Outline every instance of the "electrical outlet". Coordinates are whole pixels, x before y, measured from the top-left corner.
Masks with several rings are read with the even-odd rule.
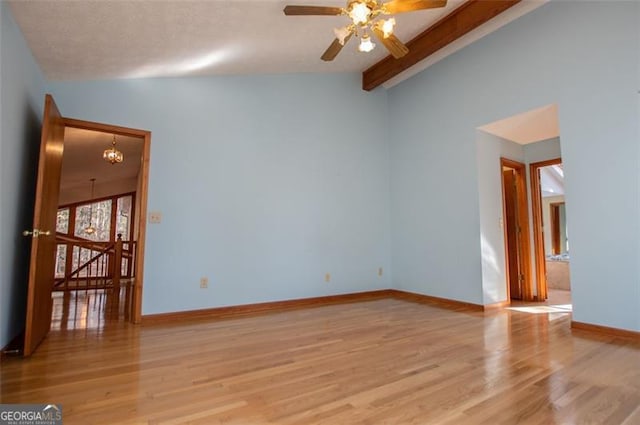
[[[378,269],[378,277],[382,277],[383,275],[383,269],[384,268],[380,267]]]
[[[209,281],[207,277],[202,277],[200,280],[200,288],[204,289],[208,288],[208,285]]]
[[[327,282],[327,283],[331,281],[331,275],[330,273],[326,273],[325,276],[325,282]]]

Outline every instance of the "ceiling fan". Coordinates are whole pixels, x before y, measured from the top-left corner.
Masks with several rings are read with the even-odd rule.
[[[335,39],[320,58],[325,61],[332,61],[353,35],[361,39],[358,50],[364,52],[370,52],[375,46],[370,37],[370,32],[378,39],[395,58],[400,58],[407,54],[409,50],[392,32],[396,22],[394,18],[382,19],[380,15],[388,15],[419,10],[444,7],[448,0],[394,0],[384,3],[380,0],[348,0],[345,8],[339,7],[295,5],[287,5],[284,9],[284,14],[288,16],[308,16],[313,15],[334,16],[347,15],[353,22],[343,27],[334,29]]]

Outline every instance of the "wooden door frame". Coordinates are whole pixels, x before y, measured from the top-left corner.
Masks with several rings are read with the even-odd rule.
[[[542,203],[541,188],[539,174],[539,169],[551,165],[557,165],[562,163],[562,158],[556,158],[529,164],[530,185],[531,190],[533,221],[534,251],[535,255],[536,281],[537,294],[536,298],[539,302],[547,299],[548,295],[546,275],[546,258],[544,250],[544,242],[542,216]]]
[[[529,239],[529,214],[527,188],[526,164],[502,157],[500,159],[500,175],[502,190],[503,226],[503,232],[505,251],[505,270],[507,293],[507,299],[511,300],[510,286],[508,277],[509,275],[508,252],[507,235],[507,227],[504,222],[506,215],[506,196],[502,171],[506,167],[514,169],[516,174],[518,214],[521,228],[518,240],[522,251],[522,272],[524,277],[522,283],[522,295],[524,301],[530,301],[534,300],[533,289],[531,278],[531,255]]]
[[[143,143],[143,147],[140,168],[142,175],[141,183],[137,194],[139,198],[139,212],[138,235],[136,247],[135,280],[132,304],[133,308],[131,319],[132,323],[140,324],[142,315],[142,299],[144,268],[144,258],[146,234],[146,223],[150,154],[151,132],[149,131],[81,120],[69,118],[63,118],[64,126],[68,127],[96,131],[142,139]]]

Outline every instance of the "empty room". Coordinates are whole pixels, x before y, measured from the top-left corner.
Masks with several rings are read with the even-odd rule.
[[[17,1],[0,2],[0,423],[89,424],[640,424],[640,1],[449,0]]]

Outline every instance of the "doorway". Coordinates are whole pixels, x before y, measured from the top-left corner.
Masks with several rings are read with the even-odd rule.
[[[566,203],[564,195],[564,170],[561,157],[549,160],[530,164],[535,259],[536,267],[538,300],[543,301],[548,299],[550,304],[571,305],[571,296],[569,238],[568,224],[566,218]]]
[[[105,167],[96,161],[95,155],[105,145],[100,141],[109,140],[113,135],[82,130],[68,129],[65,135],[65,148],[56,225],[56,249],[51,330],[80,329],[102,329],[108,324],[131,321],[133,290],[135,279],[136,245],[139,239],[136,231],[135,214],[137,194],[136,186],[142,141],[121,138],[118,147],[132,164],[124,167]],[[77,161],[81,155],[86,161]]]
[[[529,240],[529,224],[527,194],[526,171],[525,164],[505,158],[501,158],[502,191],[503,195],[503,226],[505,246],[505,255],[507,283],[507,291],[510,300],[522,300],[529,301],[534,299],[533,290],[530,279],[531,272]]]
[[[150,132],[105,124],[65,118],[65,143],[71,148],[63,153],[63,165],[59,209],[74,208],[78,219],[89,220],[88,226],[101,226],[103,232],[96,231],[90,237],[83,231],[72,233],[92,242],[100,241],[115,246],[113,250],[102,256],[91,255],[95,247],[75,251],[79,258],[81,250],[89,253],[87,261],[85,287],[75,292],[78,296],[82,290],[93,290],[93,297],[85,297],[84,303],[97,303],[102,306],[96,310],[97,314],[108,313],[121,313],[127,322],[140,323],[141,317],[143,263],[150,141]],[[124,153],[123,163],[110,163],[103,158],[103,152],[112,147],[114,142],[118,150]],[[79,200],[87,196],[78,195],[76,181],[84,185],[85,193],[91,178],[95,179],[94,193],[88,195],[93,198],[83,203]],[[99,270],[100,258],[104,259],[102,269],[110,274],[108,279],[92,278]],[[84,228],[87,223],[81,223],[75,230]],[[115,282],[113,274],[116,270],[119,282]],[[98,223],[99,216],[103,218],[103,223]],[[117,260],[118,267],[111,265]],[[84,216],[80,212],[81,208],[85,210]],[[69,162],[65,160],[73,155]],[[90,214],[85,214],[88,207]],[[115,252],[120,245],[120,252]],[[72,259],[77,264],[82,262]]]
[[[128,314],[127,322],[139,323],[141,318],[146,222],[145,224],[149,170],[150,132],[146,131],[68,118],[62,116],[51,96],[46,94],[43,118],[41,147],[36,188],[33,228],[25,231],[23,235],[32,237],[32,244],[29,275],[24,345],[23,356],[31,355],[52,327],[53,290],[60,289],[70,301],[72,292],[77,295],[74,286],[84,284],[84,290],[101,289],[106,293],[109,286],[124,284],[119,278],[130,277]],[[95,193],[95,183],[100,176],[97,165],[104,161],[103,154],[110,144],[103,144],[97,152],[81,154],[75,161],[77,168],[96,175],[82,182],[86,190],[91,180],[91,195],[85,195],[85,199],[65,206],[61,204],[61,187],[66,136],[79,132],[88,132],[112,138],[119,137],[137,139],[140,144],[140,154],[132,162],[137,171],[134,194],[125,200],[128,195],[108,197],[114,210],[108,217],[103,213],[102,221],[109,221],[109,237],[112,241],[101,247],[101,241],[86,236],[96,234],[99,207],[93,214],[94,204],[107,202]],[[118,222],[117,211],[127,216],[124,233],[130,233],[116,238]],[[100,289],[96,275],[100,268],[113,274],[109,283],[103,281]],[[56,286],[56,269],[63,263],[64,284]],[[81,243],[89,253],[86,259],[79,254],[74,261],[74,252],[79,253]],[[97,265],[92,252],[98,252],[103,260],[102,265]],[[61,207],[66,210],[67,220],[59,223]],[[64,255],[64,261],[56,263],[57,255],[66,250],[70,255]],[[81,284],[78,273],[85,269],[85,281]],[[112,180],[107,186],[111,188],[117,185]],[[69,264],[75,267],[76,273],[72,273]],[[111,290],[114,297],[119,299],[119,294]],[[60,225],[66,226],[66,231],[61,231]],[[108,163],[107,167],[121,165]],[[129,237],[126,243],[121,237]]]

